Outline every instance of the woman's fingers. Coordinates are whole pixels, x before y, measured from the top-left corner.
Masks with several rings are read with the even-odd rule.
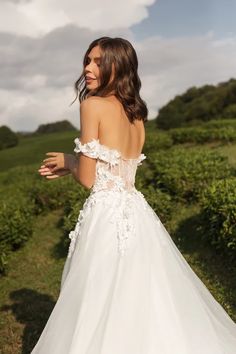
[[[54,158],[46,158],[48,159],[44,159],[43,162],[45,163],[52,162],[56,162],[56,159]]]
[[[52,175],[52,173],[51,169],[50,169],[44,165],[41,165],[41,166],[38,170],[39,173],[44,176],[47,175]]]
[[[60,177],[57,175],[53,175],[49,176],[46,176],[47,179],[54,179]]]
[[[57,152],[47,152],[46,155],[50,155],[55,157],[56,156],[60,153]]]
[[[39,173],[43,176],[53,175],[54,174],[50,171],[42,171]]]
[[[39,170],[38,170],[40,174],[44,176],[47,175],[52,175],[53,174],[50,170],[46,169],[41,169]]]

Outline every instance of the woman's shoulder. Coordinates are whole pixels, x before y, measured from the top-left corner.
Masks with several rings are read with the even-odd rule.
[[[80,112],[86,114],[95,114],[99,116],[103,116],[109,108],[109,101],[104,97],[94,96],[90,96],[82,101],[80,105]]]
[[[102,106],[109,104],[109,102],[106,97],[95,96],[91,96],[83,100],[80,104],[81,107],[89,106],[100,105],[104,105]]]

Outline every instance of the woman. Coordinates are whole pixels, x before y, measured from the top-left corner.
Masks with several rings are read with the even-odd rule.
[[[75,85],[77,92],[85,77],[86,82],[79,94],[80,103],[81,136],[75,139],[75,148],[76,156],[51,151],[39,170],[42,176],[52,179],[71,173],[78,182],[91,191],[80,213],[74,230],[69,235],[71,242],[63,271],[59,298],[41,335],[32,353],[49,354],[236,354],[236,325],[193,271],[175,245],[164,226],[141,192],[134,187],[136,169],[146,157],[142,152],[145,136],[144,124],[147,119],[147,107],[139,95],[141,84],[137,71],[138,67],[137,57],[134,49],[128,41],[120,38],[103,37],[92,42],[85,54],[83,73]]]

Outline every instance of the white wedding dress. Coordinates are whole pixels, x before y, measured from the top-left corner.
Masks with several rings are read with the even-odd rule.
[[[124,159],[119,151],[101,144],[98,139],[93,139],[84,144],[76,137],[74,151],[96,159],[96,180],[80,213],[74,230],[69,235],[71,241],[62,276],[60,293],[57,302],[36,345],[31,353],[36,354],[236,354],[236,325],[223,308],[214,298],[201,280],[196,275],[178,249],[162,223],[141,192],[135,188],[135,179],[136,169],[146,157],[143,153],[136,159]]]

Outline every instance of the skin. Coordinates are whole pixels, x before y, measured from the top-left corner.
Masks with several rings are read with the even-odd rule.
[[[72,174],[75,179],[82,184],[86,188],[90,189],[93,183],[88,183],[86,180],[82,181],[83,178],[79,176],[78,169],[79,162],[76,156],[59,152],[47,152],[46,155],[48,157],[44,159],[42,164],[38,170],[41,176],[45,177],[47,179],[53,179],[67,175]],[[93,78],[95,80],[86,81],[86,85],[88,90],[92,90],[98,87],[100,83],[100,59],[101,54],[99,46],[95,46],[90,52],[88,56],[87,64],[84,69],[85,78],[88,74],[88,76]],[[82,161],[88,158],[80,156]],[[113,73],[112,71],[111,80],[113,79]]]
[[[139,137],[139,140],[143,140],[139,133],[143,130],[141,121],[137,121],[135,125],[128,124],[129,128],[127,126],[127,117],[123,117],[115,115],[114,110],[114,106],[116,106],[117,112],[121,112],[118,110],[120,103],[112,91],[108,98],[90,97],[82,102],[80,105],[81,141],[87,141],[91,138],[91,134],[95,137],[100,126],[100,132],[99,139],[109,146],[113,146],[113,141],[118,140],[108,132],[117,128],[117,131],[124,129],[128,132],[123,138],[124,142],[132,136]],[[89,189],[93,186],[95,177],[96,160],[88,157],[82,154],[75,155],[58,152],[48,152],[43,162],[38,171],[40,175],[48,179],[53,179],[70,174],[74,177],[74,179],[85,187]],[[100,83],[100,67],[99,58],[101,54],[100,49],[97,45],[90,52],[88,56],[88,60],[84,69],[84,75],[91,77],[95,80],[86,81],[86,86],[89,91],[98,87]],[[105,116],[108,116],[113,113],[113,120],[112,125]],[[123,156],[137,156],[137,154],[125,152]],[[113,64],[110,82],[114,77],[114,66]],[[107,110],[107,105],[109,101],[110,113]],[[136,138],[134,141],[136,140],[136,146],[139,145]]]

